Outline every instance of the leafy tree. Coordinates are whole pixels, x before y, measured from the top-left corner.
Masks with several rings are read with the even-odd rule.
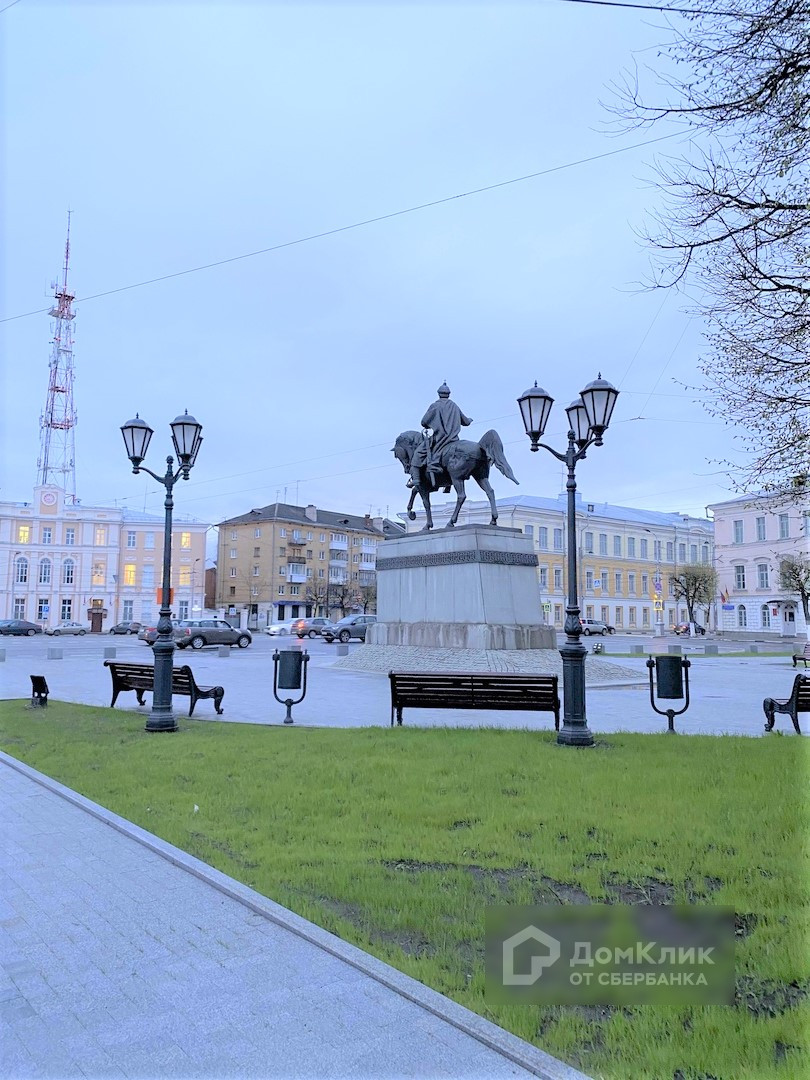
[[[790,555],[782,558],[779,565],[780,587],[785,591],[798,594],[801,600],[805,620],[810,624],[810,559],[802,555]]]
[[[641,90],[638,73],[621,84],[612,111],[633,127],[677,123],[688,137],[686,153],[657,166],[659,183],[665,193],[665,210],[654,218],[648,236],[657,250],[651,283],[657,287],[681,286],[708,321],[710,349],[700,362],[705,381],[698,389],[709,413],[737,426],[734,438],[744,463],[724,462],[736,473],[738,490],[791,491],[794,477],[810,474],[810,197],[807,168],[810,152],[810,0],[701,0],[701,12],[670,16],[673,37],[658,52],[658,100]]]
[[[671,575],[669,579],[676,601],[683,600],[686,604],[690,624],[695,623],[695,608],[700,606],[708,607],[716,595],[717,589],[717,574],[714,568],[705,564],[688,564],[683,566],[677,574]]]

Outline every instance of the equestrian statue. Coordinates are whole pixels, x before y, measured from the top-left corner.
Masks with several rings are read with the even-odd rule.
[[[494,464],[506,478],[518,483],[505,457],[502,442],[496,431],[488,430],[478,442],[458,439],[461,426],[469,426],[472,422],[450,398],[450,390],[444,382],[438,391],[438,400],[430,406],[421,422],[423,431],[405,431],[398,436],[392,451],[410,477],[408,485],[412,490],[407,512],[411,521],[417,517],[412,507],[417,493],[421,496],[426,512],[425,531],[434,528],[429,495],[442,487],[447,494],[453,486],[457,497],[456,505],[446,527],[455,527],[466,496],[465,480],[473,478],[489,498],[492,514],[490,524],[496,526],[498,517],[494,491],[489,482],[490,466]]]

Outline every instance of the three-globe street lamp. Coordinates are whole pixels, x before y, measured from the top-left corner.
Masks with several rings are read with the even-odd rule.
[[[146,730],[152,732],[175,731],[179,728],[172,708],[173,655],[175,648],[171,620],[171,561],[173,486],[179,478],[189,479],[190,469],[194,466],[202,440],[202,426],[187,411],[170,423],[173,444],[179,463],[177,471],[173,471],[174,458],[170,455],[166,458],[167,466],[165,475],[161,477],[141,464],[146,455],[153,431],[138,415],[121,427],[128,457],[132,463],[134,475],[144,471],[163,485],[166,490],[163,559],[162,599],[157,626],[158,636],[154,644],[154,683],[152,709],[146,723]]]
[[[602,445],[604,433],[608,427],[619,392],[600,375],[566,408],[569,423],[568,448],[564,454],[539,441],[543,435],[553,403],[552,397],[536,384],[517,399],[525,429],[531,441],[531,451],[537,451],[540,445],[567,466],[567,526],[568,556],[567,575],[568,593],[565,625],[566,641],[560,650],[563,666],[564,700],[564,723],[556,738],[559,744],[579,746],[593,746],[593,733],[588,729],[585,708],[585,648],[580,639],[582,632],[577,585],[576,483],[575,472],[576,464],[586,456],[586,451],[593,445]]]

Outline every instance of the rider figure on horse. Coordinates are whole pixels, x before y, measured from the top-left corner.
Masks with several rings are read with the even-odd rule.
[[[464,414],[457,404],[449,400],[451,391],[444,382],[438,390],[438,399],[428,409],[421,421],[422,428],[431,429],[432,435],[417,450],[412,463],[419,466],[424,465],[431,482],[431,490],[437,490],[437,479],[443,468],[443,453],[446,447],[459,439],[459,433],[462,426],[469,426],[473,421]],[[449,492],[450,488],[446,486],[445,491]]]

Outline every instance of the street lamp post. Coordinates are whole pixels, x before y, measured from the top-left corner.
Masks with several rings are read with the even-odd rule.
[[[564,630],[567,638],[560,652],[563,664],[564,718],[557,740],[561,745],[593,746],[594,738],[587,725],[585,706],[585,648],[581,641],[582,630],[577,585],[576,483],[575,467],[592,445],[602,445],[619,392],[600,376],[588,385],[566,410],[569,426],[567,449],[564,454],[539,441],[544,432],[554,400],[536,383],[518,399],[524,426],[531,441],[531,450],[536,451],[541,446],[566,465],[568,472],[566,486],[568,498],[567,510],[568,558],[567,574],[568,594]]]
[[[174,643],[171,621],[171,536],[172,532],[173,488],[179,478],[189,479],[189,472],[195,463],[202,439],[202,426],[186,412],[171,422],[172,440],[179,463],[177,471],[173,471],[174,458],[170,455],[166,459],[167,467],[165,475],[161,477],[142,465],[153,433],[152,429],[138,416],[121,427],[128,456],[133,466],[133,473],[145,472],[164,486],[166,494],[164,503],[165,511],[163,561],[162,598],[157,627],[158,635],[154,645],[154,684],[152,709],[146,723],[146,730],[152,732],[176,731],[178,727],[172,708],[172,686]]]

